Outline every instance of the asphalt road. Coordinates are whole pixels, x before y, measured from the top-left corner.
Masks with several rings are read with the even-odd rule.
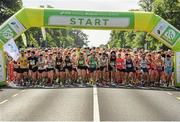
[[[115,88],[66,88],[62,89],[6,89],[0,89],[0,121],[6,121],[10,120],[21,121],[32,121],[36,120],[41,121],[47,120],[48,121],[58,120],[67,121],[119,121],[134,120],[138,121],[142,120],[146,121],[150,121],[157,120],[155,121],[176,120],[180,120],[180,92],[176,91],[150,90],[131,89]]]

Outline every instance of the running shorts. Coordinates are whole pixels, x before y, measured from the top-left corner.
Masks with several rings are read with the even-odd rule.
[[[130,73],[131,72],[135,72],[134,69],[135,68],[126,68],[125,72]]]
[[[31,71],[34,72],[38,71],[38,67],[33,67],[35,68],[30,68]]]
[[[97,68],[88,68],[89,72],[91,73],[97,70],[95,69]]]
[[[69,70],[67,71],[72,71],[72,66],[66,66],[63,68]]]
[[[170,67],[166,67],[165,69],[165,73],[169,75],[172,74],[172,68]]]
[[[99,70],[100,68],[100,71],[102,71],[107,67],[105,66],[100,66]]]
[[[148,72],[148,68],[141,68],[141,69],[143,73],[147,73]]]
[[[78,66],[78,69],[82,69],[81,70],[83,69],[86,70],[88,68],[85,66]]]
[[[47,72],[52,71],[55,69],[53,68],[47,68],[46,72],[47,70]]]

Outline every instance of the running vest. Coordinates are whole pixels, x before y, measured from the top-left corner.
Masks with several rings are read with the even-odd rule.
[[[37,66],[35,66],[38,61],[38,58],[37,57],[30,57],[28,59],[29,60],[29,67],[31,69],[37,67]],[[34,66],[35,66],[35,67]]]
[[[51,59],[52,60],[48,60],[47,63],[47,68],[51,69],[54,68],[53,60]]]
[[[85,60],[86,59],[82,58],[78,60],[78,66],[85,66]]]
[[[116,61],[116,56],[111,56],[110,61],[110,65],[111,67],[115,67]]]
[[[28,61],[26,57],[20,57],[19,61],[20,65],[20,68],[28,68]]]
[[[62,67],[63,63],[62,57],[58,58],[57,56],[56,58],[56,68],[62,68],[63,66]]]
[[[140,62],[141,68],[147,68],[147,61],[144,59],[143,58]]]
[[[166,69],[168,66],[169,68],[172,67],[172,61],[167,59],[164,60],[165,65]]]
[[[94,57],[91,56],[89,62],[90,69],[91,68],[96,68],[96,67],[97,63],[96,65],[97,62]]]
[[[38,61],[38,65],[39,63],[38,68],[40,70],[46,69],[45,68],[45,60],[39,58]]]
[[[133,69],[134,68],[132,59],[127,59],[126,62],[126,69]]]
[[[67,67],[71,67],[72,65],[70,58],[65,58],[65,63]]]
[[[99,62],[100,66],[107,66],[107,58],[105,58],[101,57]]]

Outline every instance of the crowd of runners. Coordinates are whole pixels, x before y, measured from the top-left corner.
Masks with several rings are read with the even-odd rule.
[[[53,86],[58,85],[59,87],[64,86],[68,86],[77,84],[82,85],[90,85],[109,86],[113,85],[132,86],[141,86],[145,87],[152,86],[150,87],[159,86],[172,86],[174,82],[173,63],[173,52],[169,50],[170,51],[145,51],[141,49],[134,51],[131,49],[121,49],[95,48],[90,48],[85,48],[50,48],[42,49],[32,48],[21,50],[21,56],[17,62],[9,58],[9,62],[13,62],[14,68],[14,73],[15,77],[14,82],[17,86],[37,87]]]

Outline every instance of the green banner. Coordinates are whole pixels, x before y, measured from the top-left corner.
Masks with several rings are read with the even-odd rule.
[[[170,26],[168,26],[166,30],[164,32],[161,37],[165,40],[172,44],[173,46],[174,44],[178,39],[180,36],[180,34],[174,29]]]
[[[49,9],[45,9],[44,12],[44,22],[45,26],[62,26],[75,27],[92,28],[90,27],[97,28],[117,28],[134,29],[134,13],[132,12],[105,12],[79,11],[61,10]]]
[[[19,36],[19,34],[20,36],[22,32],[26,30],[25,29],[24,26],[14,17],[12,17],[0,27],[0,39],[5,43],[9,40],[13,38],[15,38]]]
[[[0,38],[4,43],[8,40],[16,36],[17,35],[15,31],[8,25],[5,26],[5,27],[0,30]]]
[[[172,46],[179,40],[180,36],[180,32],[175,28],[164,20],[162,19],[161,19],[158,24],[157,24],[152,32],[153,34],[165,42]]]

